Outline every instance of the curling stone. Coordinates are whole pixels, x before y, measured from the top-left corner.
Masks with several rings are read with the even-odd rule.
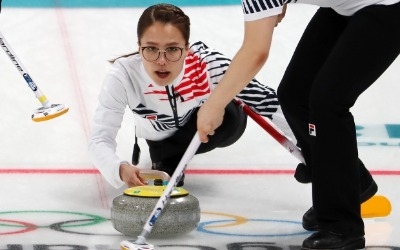
[[[170,177],[167,173],[155,170],[141,170],[140,175],[146,179],[162,179],[164,186],[152,186],[154,185],[132,187],[124,190],[123,194],[114,198],[111,210],[111,220],[114,228],[125,235],[132,236],[136,236],[140,234],[144,226],[155,206],[162,194]],[[188,233],[196,229],[200,220],[200,211],[199,202],[197,198],[189,194],[188,191],[180,187],[175,187],[172,192],[168,202],[165,206],[153,227],[150,236],[153,237],[160,237],[184,234]]]

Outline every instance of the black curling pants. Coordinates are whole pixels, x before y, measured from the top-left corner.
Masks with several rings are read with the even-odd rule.
[[[148,143],[151,158],[153,163],[157,163],[159,170],[162,170],[166,172],[170,175],[172,175],[191,141],[197,130],[197,111],[192,116],[190,120],[172,136],[160,141],[153,141],[147,140],[147,145]],[[222,125],[216,130],[214,135],[210,136],[208,143],[202,143],[196,153],[197,154],[208,152],[219,147],[225,147],[231,145],[241,137],[245,130],[247,123],[247,116],[241,108],[232,102],[226,107]]]
[[[400,3],[388,6],[380,5],[366,7],[350,17],[341,16],[329,8],[320,8],[311,20],[300,40],[278,88],[278,98],[285,116],[298,141],[306,160],[306,164],[312,170],[312,193],[313,205],[320,227],[333,232],[359,236],[364,234],[364,226],[360,213],[360,193],[373,181],[371,176],[358,157],[355,124],[350,108],[354,105],[358,97],[380,77],[400,53]],[[315,127],[310,130],[310,124]]]

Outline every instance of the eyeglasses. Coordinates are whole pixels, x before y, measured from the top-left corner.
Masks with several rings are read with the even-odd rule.
[[[161,50],[155,47],[151,46],[146,46],[148,47],[140,47],[142,52],[143,58],[150,62],[151,62],[155,61],[159,59],[161,53],[163,52],[166,59],[171,62],[175,62],[179,60],[182,56],[184,48],[176,47],[169,47],[164,50]]]

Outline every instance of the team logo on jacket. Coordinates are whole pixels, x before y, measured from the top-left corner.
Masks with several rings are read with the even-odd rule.
[[[314,136],[316,136],[316,126],[313,124],[309,123],[309,135]]]

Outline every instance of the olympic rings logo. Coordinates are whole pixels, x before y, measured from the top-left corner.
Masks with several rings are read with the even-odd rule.
[[[198,225],[197,231],[199,232],[219,235],[239,237],[282,237],[308,234],[310,233],[302,229],[300,222],[287,220],[265,219],[248,219],[244,217],[238,216],[222,213],[206,212],[202,212],[202,214],[209,215],[221,216],[231,218],[229,219],[221,220],[221,219],[202,222]],[[272,232],[270,233],[241,233],[237,231],[244,228],[236,227],[246,224],[259,224],[261,223],[264,225],[257,225],[257,227],[247,226],[245,231],[251,231],[251,228],[256,228],[258,231],[261,227],[263,232]],[[281,227],[285,232],[278,232],[279,228],[276,224],[282,224],[282,223],[286,224],[285,227]]]
[[[93,226],[100,225],[108,229],[113,227],[105,223],[110,223],[110,219],[97,215],[86,213],[78,212],[47,210],[26,210],[22,211],[0,211],[0,228],[6,229],[4,231],[0,230],[0,235],[9,235],[27,233],[43,228],[47,228],[59,232],[72,234],[89,235],[116,236],[121,236],[119,232],[111,233],[93,233]],[[197,231],[203,233],[239,237],[268,237],[291,236],[310,233],[301,228],[301,223],[296,221],[267,219],[250,219],[240,216],[225,213],[207,212],[203,212],[200,214],[210,217],[214,216],[217,219],[207,220],[199,223]],[[271,232],[261,234],[248,232],[247,234],[241,231],[246,223],[246,231],[252,231],[248,228],[256,228],[258,231],[261,226],[263,232]],[[59,222],[46,224],[46,221],[51,220],[55,217],[59,220],[62,215],[65,220]],[[33,219],[39,221],[42,225],[32,222]],[[255,223],[262,224],[257,227],[251,226]],[[284,223],[286,227],[280,227],[276,225]],[[279,228],[283,228],[284,232],[278,232]],[[16,217],[20,218],[17,220],[9,217]],[[292,224],[292,229],[289,228]],[[20,219],[26,217],[27,219]],[[78,228],[84,228],[79,230]]]
[[[9,230],[4,232],[0,231],[0,235],[9,235],[14,234],[27,233],[36,230],[40,228],[49,228],[56,231],[66,233],[89,235],[103,235],[116,236],[121,234],[100,234],[85,232],[75,231],[72,229],[79,227],[87,227],[92,226],[103,223],[110,220],[101,216],[91,214],[78,212],[61,211],[43,210],[26,210],[24,211],[0,211],[0,223],[0,227],[7,228],[18,228],[15,230]],[[79,219],[67,220],[47,225],[38,225],[31,222],[24,221],[20,220],[8,219],[2,219],[1,217],[5,217],[11,215],[15,215],[17,213],[19,217],[28,216],[29,220],[33,220],[29,215],[35,214],[36,220],[39,215],[44,215],[43,221],[48,220],[51,215],[56,216],[64,215],[64,217],[75,216],[85,217],[83,219]]]
[[[41,210],[26,210],[24,211],[0,211],[0,236],[5,235],[11,235],[31,232],[38,229],[51,229],[63,233],[86,235],[111,236],[119,236],[123,235],[119,233],[112,233],[108,234],[100,233],[93,233],[95,226],[103,226],[108,230],[113,227],[110,224],[110,219],[97,215],[80,212]],[[267,237],[292,236],[310,233],[303,230],[299,230],[301,223],[296,221],[268,219],[251,219],[226,213],[202,212],[203,218],[197,229],[198,232],[232,237],[236,240],[239,237]],[[227,250],[241,250],[253,247],[269,249],[298,249],[301,247],[296,245],[280,246],[275,242],[252,242],[246,239],[246,242],[237,242],[226,245]],[[175,249],[179,248],[202,249],[216,250],[217,249],[209,246],[195,245],[187,245],[160,245],[161,248]],[[366,249],[400,250],[399,246],[367,246]],[[60,221],[60,216],[64,216],[65,220],[54,223],[46,223],[46,221],[53,220],[55,216]],[[85,249],[78,245],[66,245],[62,244],[57,246],[69,246],[74,250],[78,250]],[[94,249],[113,249],[106,245],[96,245]],[[271,232],[264,234],[250,232],[254,229],[259,231],[264,227],[263,232]],[[43,247],[40,248],[35,245],[37,249],[49,250],[49,245],[37,245]],[[251,223],[262,223],[263,227],[253,227]],[[243,224],[247,233],[239,233],[243,228]],[[15,245],[15,249],[22,249],[20,245]],[[5,249],[14,249],[11,244]],[[33,220],[40,221],[40,225],[34,223]],[[213,217],[217,218],[210,220],[206,217]],[[284,228],[278,225],[284,223]],[[280,227],[285,232],[279,232]],[[295,227],[290,228],[291,225]]]

